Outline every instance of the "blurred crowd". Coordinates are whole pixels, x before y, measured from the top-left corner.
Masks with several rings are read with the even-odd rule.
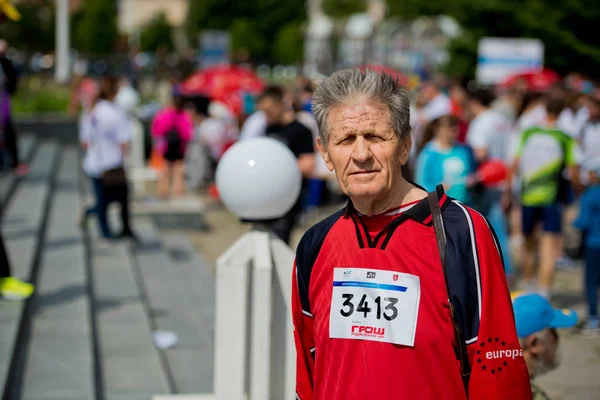
[[[593,85],[571,76],[540,88],[532,87],[524,80],[492,88],[471,88],[456,83],[446,84],[434,80],[424,84],[417,94],[412,114],[413,140],[413,155],[410,172],[416,183],[431,191],[441,182],[451,197],[471,206],[484,215],[497,234],[509,282],[527,292],[536,292],[546,298],[550,297],[554,280],[555,267],[570,268],[574,266],[572,258],[584,257],[586,264],[585,285],[589,309],[589,318],[584,331],[598,334],[597,291],[600,282],[598,258],[600,254],[600,191],[600,92]]]
[[[580,77],[546,79],[542,88],[530,77],[494,87],[479,87],[471,83],[451,82],[437,75],[409,93],[412,101],[411,120],[413,145],[411,159],[402,174],[429,191],[441,182],[450,196],[474,208],[487,218],[498,237],[509,283],[550,298],[556,266],[568,269],[574,265],[573,258],[585,257],[590,264],[600,257],[600,227],[598,187],[600,171],[600,90]],[[275,138],[285,144],[296,157],[303,179],[303,194],[289,213],[271,224],[271,229],[288,244],[292,230],[302,216],[329,201],[340,202],[344,195],[337,192],[334,174],[327,170],[317,148],[318,127],[310,109],[312,96],[317,83],[300,76],[286,87],[264,86],[256,93],[238,93],[236,103],[225,95],[216,99],[198,93],[190,95],[186,82],[172,81],[170,101],[153,115],[149,128],[150,149],[149,165],[158,171],[156,195],[164,200],[203,188],[218,198],[213,182],[217,165],[226,150],[237,141],[264,136]],[[114,237],[105,220],[105,208],[112,201],[127,203],[127,188],[103,190],[104,173],[131,163],[131,151],[126,145],[136,136],[131,127],[137,98],[130,81],[112,79],[109,92],[105,82],[80,97],[83,112],[81,120],[81,139],[88,152],[83,166],[95,183],[97,202],[85,215],[96,213],[100,218],[101,230],[106,238]],[[589,328],[598,333],[596,288],[600,281],[599,267],[595,264],[587,269],[586,281],[590,314]],[[125,231],[120,235],[131,236],[126,207],[123,216]],[[103,139],[94,144],[94,132],[104,129]]]

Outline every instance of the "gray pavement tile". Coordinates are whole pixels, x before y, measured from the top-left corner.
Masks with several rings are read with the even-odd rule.
[[[151,336],[151,325],[145,310],[135,278],[127,245],[122,242],[107,250],[100,252],[93,248],[92,267],[96,313],[104,384],[107,399],[118,398],[128,399],[128,396],[139,396],[149,398],[153,394],[164,394],[169,393],[167,378],[162,368],[158,352],[154,346]],[[92,237],[93,242],[98,236],[95,232]]]
[[[8,254],[10,259],[13,276],[26,280],[30,278],[32,265],[42,221],[44,204],[50,188],[50,180],[51,168],[57,155],[58,147],[55,142],[46,142],[41,144],[31,164],[31,172],[45,178],[41,180],[31,180],[27,177],[23,178],[14,193],[10,202],[4,210],[2,229]],[[0,390],[4,388],[8,372],[9,364],[13,353],[24,303],[16,303],[0,302],[0,370]],[[27,235],[17,235],[10,237],[13,233],[27,231]]]
[[[22,397],[29,399],[44,399],[48,397],[79,398],[93,398],[94,394],[93,361],[89,309],[89,296],[86,289],[85,263],[83,242],[79,241],[66,246],[49,248],[45,246],[42,254],[36,294],[31,321],[30,341],[23,377]],[[46,238],[50,242],[72,237],[79,234],[76,229],[76,212],[79,197],[77,193],[56,189],[51,204]],[[77,171],[79,161],[73,148],[62,153],[57,179],[76,183],[76,176],[70,171]]]
[[[210,319],[214,312],[214,278],[202,260],[191,252],[191,245],[184,243],[181,237],[165,241],[163,246],[140,250],[136,252],[137,261],[144,284],[154,321],[158,329],[174,331],[180,339],[177,347],[165,351],[169,367],[172,372],[176,388],[179,393],[203,393],[212,391],[214,348],[214,317]],[[158,232],[148,218],[136,218],[134,227],[146,241],[155,242],[159,239]],[[186,256],[172,257],[170,252],[176,244],[180,253],[185,250]]]

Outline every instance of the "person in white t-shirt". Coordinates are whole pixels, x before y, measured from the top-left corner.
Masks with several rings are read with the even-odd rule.
[[[582,130],[581,136],[580,137],[582,153],[582,183],[587,184],[589,181],[589,174],[593,167],[600,165],[600,98],[596,98],[590,97],[589,108],[589,119]]]
[[[250,139],[256,137],[261,137],[266,135],[267,127],[267,119],[265,114],[263,111],[259,110],[250,115],[246,120],[243,125],[241,129],[240,136],[240,140]]]
[[[467,103],[470,114],[474,117],[469,126],[466,137],[466,142],[472,149],[476,162],[480,163],[490,160],[506,161],[506,149],[510,131],[510,121],[501,113],[491,108],[494,97],[492,93],[482,88],[470,93]],[[488,218],[496,234],[503,255],[505,270],[508,275],[512,274],[507,222],[501,204],[503,185],[491,186],[473,194],[474,208]]]
[[[489,107],[494,99],[494,97],[489,91],[480,89],[470,94],[468,104],[470,112],[474,117],[469,126],[466,137],[466,141],[473,150],[477,162],[481,162],[489,159],[506,160],[506,150],[509,131],[510,133],[510,121],[501,113]]]
[[[85,114],[81,121],[80,134],[80,144],[86,152],[83,162],[83,168],[85,172],[92,180],[96,201],[95,206],[85,211],[86,217],[92,214],[96,214],[102,237],[108,239],[116,237],[110,230],[107,217],[107,206],[113,202],[118,202],[121,206],[122,232],[117,237],[134,237],[130,225],[128,202],[128,188],[126,183],[108,186],[102,178],[107,171],[124,168],[124,156],[132,136],[131,125],[125,112],[113,102],[118,90],[118,80],[114,78],[106,78],[101,82],[99,99],[89,113]]]
[[[421,111],[420,116],[424,123],[427,123],[442,116],[452,114],[452,106],[450,98],[443,93],[438,86],[431,82],[428,82],[423,84],[421,91],[422,96],[427,103]]]
[[[588,107],[580,101],[582,97],[580,93],[575,92],[567,95],[566,102],[566,106],[559,116],[557,124],[558,129],[566,133],[574,139],[578,140],[581,133],[589,118],[590,114]]]

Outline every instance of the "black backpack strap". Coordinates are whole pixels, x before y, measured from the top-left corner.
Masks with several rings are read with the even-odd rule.
[[[457,348],[454,349],[458,360],[460,361],[462,378],[465,391],[468,397],[468,387],[471,371],[471,367],[469,362],[465,339],[458,323],[451,299],[451,295],[448,283],[448,277],[446,261],[446,237],[441,210],[437,190],[428,193],[428,198],[439,252],[448,295],[448,303],[451,314]]]

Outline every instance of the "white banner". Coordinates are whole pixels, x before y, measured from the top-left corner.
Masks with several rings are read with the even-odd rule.
[[[499,83],[511,75],[525,71],[540,70],[543,68],[544,55],[544,45],[540,40],[536,39],[510,38],[503,38],[483,37],[478,44],[478,61],[476,75],[477,81],[481,84],[490,85]]]

